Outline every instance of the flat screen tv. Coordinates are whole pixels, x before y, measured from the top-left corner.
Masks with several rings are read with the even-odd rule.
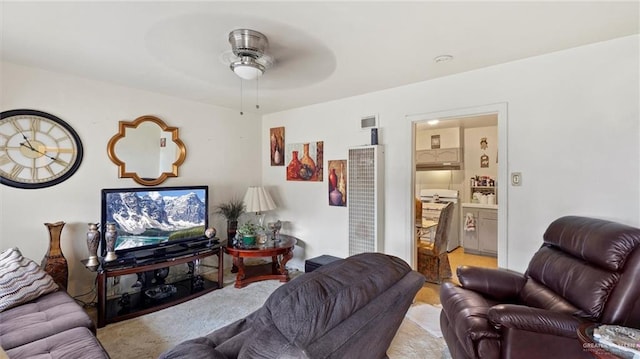
[[[107,223],[112,222],[116,224],[117,234],[115,249],[116,255],[143,249],[149,249],[184,243],[204,238],[204,232],[208,225],[208,186],[184,186],[177,187],[131,188],[103,189],[101,193],[101,224],[102,235],[101,252],[104,257],[106,253],[105,234]]]

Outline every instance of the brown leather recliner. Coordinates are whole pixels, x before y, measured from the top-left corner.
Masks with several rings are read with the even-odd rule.
[[[585,217],[567,216],[555,220],[546,230],[541,248],[535,253],[524,275],[509,270],[459,266],[457,272],[461,286],[448,282],[441,285],[440,297],[443,308],[440,319],[441,329],[453,358],[592,358],[591,354],[584,349],[577,337],[577,330],[580,324],[588,321],[640,328],[640,229],[609,221]]]

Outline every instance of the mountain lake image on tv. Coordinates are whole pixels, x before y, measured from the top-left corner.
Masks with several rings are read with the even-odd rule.
[[[102,237],[103,243],[102,250],[104,255],[106,250],[104,243],[106,223],[116,223],[117,237],[115,248],[116,253],[123,253],[138,249],[158,247],[202,238],[208,223],[208,186],[192,186],[188,187],[161,187],[150,189],[142,188],[102,189]]]

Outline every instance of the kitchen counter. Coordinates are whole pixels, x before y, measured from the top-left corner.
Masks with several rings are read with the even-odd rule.
[[[489,209],[493,209],[497,210],[498,209],[498,205],[496,204],[491,204],[471,203],[462,203],[461,206],[464,207],[472,208]]]

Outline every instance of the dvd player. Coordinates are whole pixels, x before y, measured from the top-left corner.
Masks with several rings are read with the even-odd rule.
[[[189,242],[180,244],[182,246],[188,249],[195,249],[204,248],[210,246],[210,245],[215,243],[216,242],[212,239],[203,239],[205,240],[193,241]]]
[[[137,264],[136,263],[136,258],[134,257],[121,257],[111,261],[103,261],[103,267],[107,268],[114,267],[133,265]]]

